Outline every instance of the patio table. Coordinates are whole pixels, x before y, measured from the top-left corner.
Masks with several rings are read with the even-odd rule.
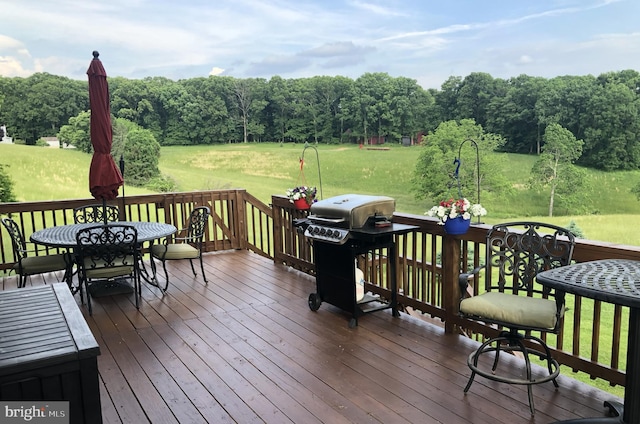
[[[76,235],[79,230],[89,227],[100,225],[100,223],[81,223],[49,227],[32,233],[30,237],[31,242],[51,247],[72,249],[77,246]],[[141,246],[144,242],[149,242],[169,236],[175,233],[178,229],[173,225],[164,223],[135,221],[117,221],[110,224],[120,224],[133,226],[136,230],[138,235],[137,239]],[[110,294],[129,293],[133,290],[127,283],[113,288],[107,292],[93,294],[94,297]],[[159,287],[155,275],[150,276],[146,269],[144,262],[141,263],[141,277],[148,283]]]
[[[77,232],[82,229],[93,226],[100,225],[100,223],[83,223],[49,227],[32,233],[30,237],[31,242],[51,247],[66,248],[73,248],[77,246],[76,237]],[[137,230],[139,243],[149,242],[166,237],[176,232],[177,228],[170,224],[151,222],[129,221],[120,221],[112,223],[132,226]]]
[[[537,280],[542,284],[566,292],[630,308],[629,321],[624,403],[613,401],[605,401],[604,406],[616,415],[612,417],[588,418],[569,420],[562,423],[622,423],[633,424],[640,423],[640,379],[637,375],[640,371],[640,261],[621,259],[605,259],[574,264],[542,272],[537,275]]]

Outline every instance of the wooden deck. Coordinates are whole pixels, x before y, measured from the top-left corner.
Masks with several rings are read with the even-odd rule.
[[[478,377],[467,395],[462,392],[470,372],[465,361],[476,342],[454,335],[445,335],[439,327],[406,315],[394,319],[388,310],[361,317],[357,328],[348,329],[348,315],[326,303],[315,313],[307,305],[307,296],[315,290],[315,279],[246,251],[230,251],[205,255],[209,284],[192,276],[188,262],[169,262],[172,281],[165,297],[157,288],[143,286],[143,302],[138,312],[133,305],[133,294],[94,299],[92,318],[82,309],[101,348],[99,363],[103,419],[105,423],[313,423],[544,423],[580,417],[604,416],[603,401],[612,397],[561,374],[558,391],[550,383],[534,387],[536,415],[531,418],[525,387],[502,385]],[[14,276],[3,279],[5,289],[15,288]],[[31,284],[41,284],[42,279],[33,276]]]

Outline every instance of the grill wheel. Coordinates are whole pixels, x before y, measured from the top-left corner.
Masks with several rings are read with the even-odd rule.
[[[311,293],[309,296],[308,303],[309,307],[312,311],[316,311],[320,308],[322,301],[318,293]]]

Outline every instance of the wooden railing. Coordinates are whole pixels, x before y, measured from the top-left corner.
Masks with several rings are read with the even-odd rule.
[[[498,331],[494,328],[461,318],[458,314],[458,304],[460,296],[457,280],[462,264],[467,264],[467,268],[472,268],[480,264],[489,225],[473,225],[465,235],[452,237],[446,235],[435,219],[421,216],[397,213],[393,217],[394,222],[418,226],[418,230],[396,238],[398,256],[386,260],[397,260],[398,299],[402,307],[419,311],[428,316],[440,320],[446,332],[462,332],[474,338],[479,334],[493,335]],[[559,362],[576,371],[584,372],[593,378],[600,378],[614,385],[623,385],[626,356],[628,308],[567,294],[568,308],[560,334],[547,340]],[[274,226],[287,236],[274,256],[281,262],[308,272],[313,272],[312,251],[305,239],[291,230],[291,222],[285,219],[294,219],[305,212],[294,211],[285,200],[273,200],[274,215],[281,218]],[[577,262],[609,258],[640,260],[640,247],[578,239],[573,258]],[[388,274],[380,273],[381,259],[377,257],[366,262],[367,289],[385,296],[389,294],[387,288]],[[612,327],[603,328],[603,316],[612,316]],[[474,288],[476,292],[483,284],[481,272]],[[589,335],[590,343],[583,345],[580,336]]]
[[[211,209],[211,217],[206,233],[204,248],[207,252],[232,249],[248,249],[268,258],[273,258],[273,223],[269,206],[242,190],[215,190],[207,191],[162,194],[127,197],[124,201],[120,198],[108,203],[120,206],[121,220],[137,220],[169,223],[181,229],[193,207],[204,205]],[[0,215],[9,215],[17,222],[26,238],[36,230],[52,226],[73,223],[73,208],[97,202],[94,198],[48,202],[21,202],[0,204]],[[0,246],[0,271],[10,269],[13,265],[14,261],[10,240],[4,227],[0,226],[0,235],[2,239]],[[52,250],[42,246],[34,246],[39,249],[38,254],[45,254]]]
[[[435,219],[422,216],[396,213],[393,222],[418,226],[416,231],[396,237],[397,256],[391,259],[383,249],[360,259],[358,266],[364,270],[368,289],[383,296],[389,296],[389,260],[396,260],[398,297],[401,307],[419,312],[442,323],[446,332],[472,331],[475,338],[479,334],[491,335],[495,329],[462,319],[458,314],[459,295],[457,281],[462,264],[473,266],[480,264],[488,225],[475,225],[463,236],[452,237],[445,235]],[[296,210],[285,197],[273,195],[271,205],[266,205],[244,190],[214,190],[208,191],[127,197],[124,207],[121,198],[115,201],[124,213],[122,219],[166,222],[181,228],[191,208],[204,204],[211,208],[212,215],[206,235],[205,250],[247,249],[312,275],[315,271],[312,245],[293,226],[294,219],[304,217],[307,212]],[[595,378],[601,378],[613,384],[623,385],[626,354],[627,308],[575,296],[567,295],[568,309],[560,336],[547,341],[554,347],[555,357],[563,364],[577,371],[582,371]],[[18,223],[27,237],[36,229],[73,222],[72,212],[75,207],[96,202],[92,199],[0,204],[0,215],[10,214]],[[640,248],[579,239],[573,257],[578,262],[607,258],[622,258],[640,260]],[[14,261],[9,240],[4,229],[0,227],[0,271],[10,269]],[[612,316],[613,326],[602,329],[602,316]],[[580,334],[591,335],[587,346],[581,344]],[[480,273],[476,288],[481,286],[483,277]],[[40,245],[40,254],[48,250]]]

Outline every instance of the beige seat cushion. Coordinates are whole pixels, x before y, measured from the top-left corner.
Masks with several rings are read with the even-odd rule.
[[[127,256],[121,263],[123,265],[109,267],[105,267],[104,261],[94,261],[89,258],[86,258],[84,263],[85,265],[86,275],[88,279],[104,279],[133,274],[134,269],[133,265],[134,257],[132,256]]]
[[[460,310],[462,313],[499,321],[504,322],[517,324],[525,326],[549,329],[554,329],[557,320],[556,315],[556,302],[550,299],[534,298],[498,292],[489,292],[462,300],[460,304]]]
[[[165,259],[169,260],[178,259],[194,259],[199,257],[199,252],[196,248],[186,243],[178,243],[174,244],[165,245],[161,244],[157,244],[152,246],[152,252],[154,256],[160,259]]]
[[[22,263],[23,274],[28,275],[37,274],[55,271],[63,270],[67,268],[67,262],[65,259],[65,255],[61,254],[52,254],[52,255],[28,257],[22,260],[21,265]],[[18,262],[12,268],[18,273]]]

